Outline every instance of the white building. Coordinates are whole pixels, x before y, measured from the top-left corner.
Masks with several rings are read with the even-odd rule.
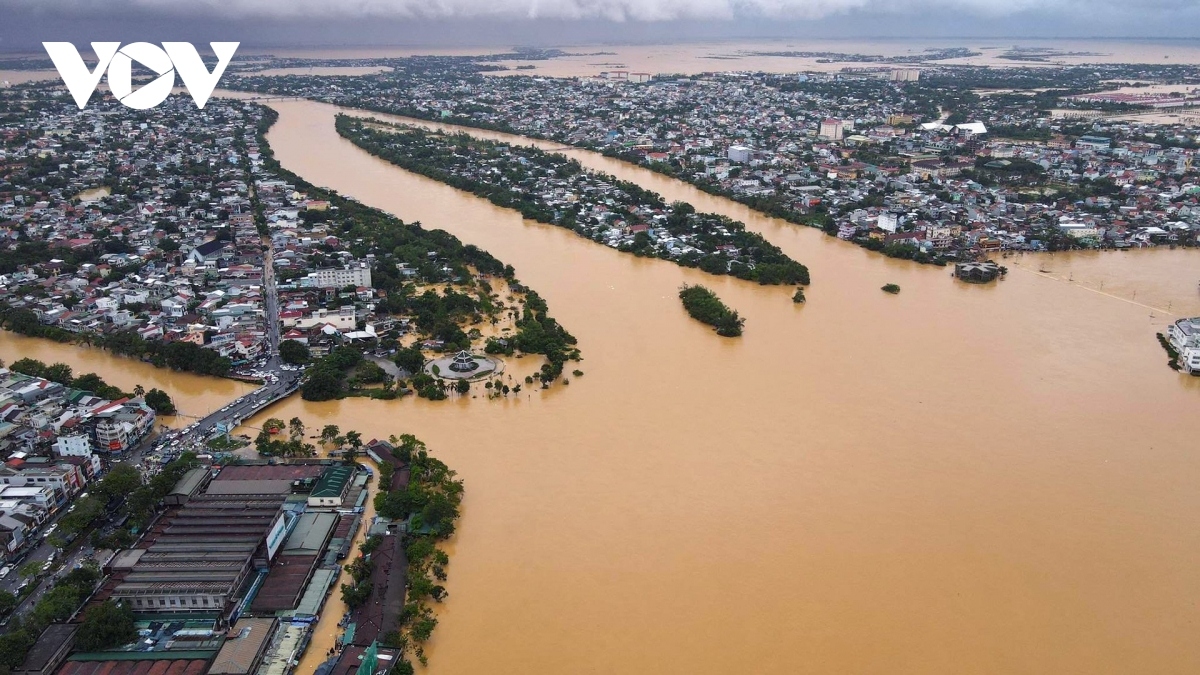
[[[727,153],[728,159],[732,162],[743,164],[748,164],[754,151],[749,147],[740,145],[729,146]]]
[[[1172,324],[1168,329],[1168,338],[1171,345],[1179,354],[1178,362],[1181,368],[1187,373],[1200,372],[1200,317],[1181,319]]]
[[[902,215],[890,212],[885,212],[878,215],[877,224],[879,229],[892,233],[896,232],[903,221]]]
[[[293,320],[290,325],[301,330],[307,330],[316,326],[328,324],[340,332],[353,331],[357,324],[355,308],[351,306],[344,306],[335,311],[330,311],[323,308],[317,310],[311,315],[307,317],[301,317]],[[284,321],[287,326],[288,322]]]
[[[370,267],[361,263],[343,268],[330,268],[320,269],[309,275],[313,280],[313,285],[320,288],[342,288],[346,286],[365,287],[370,288],[372,284]]]
[[[820,126],[819,137],[831,140],[842,140],[844,129],[842,121],[830,118],[823,121]]]
[[[890,72],[889,80],[899,82],[914,82],[919,80],[921,70],[917,69],[895,69]]]
[[[31,505],[43,511],[50,513],[54,512],[63,500],[50,485],[22,486],[0,485],[0,501]]]
[[[1085,223],[1066,221],[1059,222],[1058,227],[1063,233],[1075,238],[1095,237],[1099,236],[1099,231],[1095,226]]]
[[[54,449],[60,457],[87,457],[91,455],[92,451],[90,439],[85,435],[77,435],[73,436],[59,436],[54,445]]]

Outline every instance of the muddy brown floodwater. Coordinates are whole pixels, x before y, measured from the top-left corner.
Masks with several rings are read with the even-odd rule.
[[[379,436],[406,430],[426,440],[466,481],[468,497],[452,555],[449,591],[429,658],[435,673],[611,672],[720,673],[1182,672],[1200,669],[1200,647],[1193,638],[1200,557],[1200,459],[1195,452],[1200,381],[1170,371],[1153,335],[1172,317],[1160,310],[1196,311],[1197,251],[1166,251],[1051,258],[1046,275],[1029,259],[991,287],[955,283],[947,270],[888,260],[810,230],[772,220],[662,177],[587,153],[572,155],[658,191],[744,220],[813,270],[807,305],[792,305],[790,288],[768,288],[624,255],[370,157],[335,134],[332,106],[289,101],[269,139],[281,163],[307,179],[489,249],[546,297],[557,317],[581,340],[586,375],[548,394],[515,401],[287,403],[276,415],[300,414]],[[708,284],[748,319],[745,337],[723,340],[684,314],[674,293],[683,282]],[[1124,272],[1134,260],[1158,271],[1134,301],[1115,280],[1102,291],[1087,286]],[[878,290],[890,281],[903,287],[898,297]]]
[[[553,313],[577,336],[586,359],[569,385],[504,400],[302,402],[296,397],[267,412],[274,417],[302,416],[312,429],[331,422],[375,437],[414,432],[466,479],[464,514],[451,545],[448,593],[430,649],[430,673],[1171,673],[1200,671],[1194,627],[1200,619],[1200,460],[1194,440],[1200,432],[1200,380],[1170,371],[1153,334],[1178,315],[1199,313],[1200,251],[1162,251],[1011,259],[1009,278],[987,287],[956,283],[945,269],[889,260],[810,230],[782,223],[649,172],[576,150],[573,156],[673,198],[744,220],[813,270],[807,305],[793,305],[790,288],[765,287],[625,255],[377,160],[336,135],[331,105],[286,101],[268,138],[280,162],[306,179],[490,250],[547,299]],[[685,315],[675,294],[681,283],[705,283],[748,320],[744,338],[724,340]],[[182,404],[201,406],[213,381],[164,373]],[[0,354],[8,360],[35,344],[5,335]],[[43,361],[76,349],[36,342]],[[898,296],[879,291],[886,282],[902,286]]]

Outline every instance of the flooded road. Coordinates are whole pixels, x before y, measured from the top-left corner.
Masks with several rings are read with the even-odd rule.
[[[807,229],[781,223],[649,172],[581,152],[575,157],[674,198],[740,218],[813,270],[807,305],[793,306],[789,292],[632,258],[374,159],[334,133],[332,106],[288,101],[269,139],[283,165],[312,181],[489,249],[543,295],[583,348],[585,377],[518,401],[289,402],[271,414],[359,429],[367,436],[414,432],[466,479],[467,495],[431,657],[431,672],[932,673],[1038,671],[1072,673],[1179,672],[1200,669],[1200,652],[1188,628],[1196,619],[1200,463],[1189,440],[1199,431],[1200,381],[1171,372],[1153,335],[1172,317],[1142,305],[1172,304],[1175,313],[1197,310],[1194,282],[1200,259],[1193,251],[1153,251],[1053,258],[1051,275],[1016,264],[1006,280],[986,287],[955,283],[947,270],[888,260]],[[746,337],[725,341],[685,316],[674,293],[682,282],[708,284],[747,319]],[[1081,285],[1121,275],[1141,257],[1165,285],[1127,302],[1123,286],[1096,293]],[[884,282],[902,286],[898,297],[879,291]]]

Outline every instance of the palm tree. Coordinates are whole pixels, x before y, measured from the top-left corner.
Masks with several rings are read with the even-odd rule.
[[[134,397],[142,397],[146,394],[144,387],[140,384],[136,384],[133,390]]]

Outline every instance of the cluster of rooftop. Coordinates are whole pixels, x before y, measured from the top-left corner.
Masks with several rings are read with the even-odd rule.
[[[222,467],[199,466],[185,473],[164,500],[167,509],[133,548],[117,552],[104,566],[105,578],[89,603],[93,606],[111,599],[133,610],[140,638],[136,642],[102,651],[72,653],[73,624],[52,624],[30,651],[20,672],[94,673],[190,672],[229,675],[288,673],[305,648],[318,615],[338,576],[339,561],[346,556],[360,524],[368,474],[351,465],[323,459],[289,463],[247,463]],[[384,650],[391,660],[397,651]]]
[[[0,469],[0,553],[5,561],[19,559],[42,540],[36,536],[102,473],[101,457],[126,451],[152,431],[157,414],[142,398],[105,399],[92,392],[0,367],[0,453],[6,458]]]
[[[296,330],[288,337],[309,341],[317,357],[342,343],[357,342],[363,347],[393,347],[415,317],[451,315],[455,328],[418,320],[415,327],[435,338],[466,338],[458,326],[491,305],[476,289],[481,279],[515,273],[484,251],[436,231],[427,231],[306,183],[279,167],[262,138],[275,112],[249,102],[215,98],[200,112],[184,96],[137,115],[109,97],[97,98],[81,113],[57,84],[33,83],[0,89],[0,324],[19,333],[96,345],[173,368],[209,374],[258,376],[271,357],[267,269],[274,270],[284,328]],[[473,303],[465,312],[425,311],[455,288]],[[438,298],[421,297],[431,287]]]

